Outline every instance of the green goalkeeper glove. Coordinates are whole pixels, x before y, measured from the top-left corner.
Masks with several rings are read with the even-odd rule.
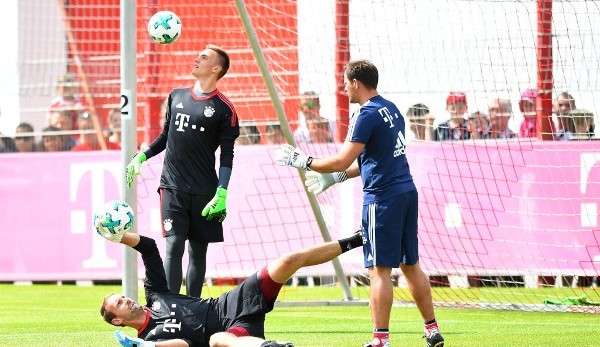
[[[227,214],[226,209],[227,189],[219,186],[216,191],[215,195],[210,202],[206,205],[202,211],[201,215],[207,218],[208,221],[215,219],[219,221],[219,222],[223,222]]]
[[[140,152],[135,155],[129,163],[126,168],[126,179],[129,189],[133,181],[136,176],[140,174],[142,163],[147,160],[146,156],[144,152]]]

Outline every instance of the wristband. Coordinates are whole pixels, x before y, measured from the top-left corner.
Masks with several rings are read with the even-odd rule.
[[[306,169],[310,171],[311,170],[310,165],[312,164],[313,158],[312,156],[309,156],[306,163]]]

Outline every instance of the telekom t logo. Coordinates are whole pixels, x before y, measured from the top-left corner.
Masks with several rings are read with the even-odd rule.
[[[175,125],[177,125],[177,129],[176,130],[181,132],[185,132],[185,128],[187,128],[189,124],[190,116],[190,115],[185,114],[181,113],[177,113],[176,116]]]
[[[387,108],[388,107],[385,107],[378,109],[379,114],[381,115],[384,121],[384,122],[388,123],[389,127],[392,128],[394,127],[393,120],[394,119],[391,113],[390,112]],[[394,114],[395,118],[398,118],[398,114]]]
[[[72,164],[70,168],[70,186],[69,193],[71,202],[77,201],[78,194],[80,183],[83,177],[87,175],[91,175],[91,211],[81,210],[71,210],[71,232],[76,234],[91,233],[91,226],[92,212],[100,208],[106,201],[105,190],[105,181],[104,177],[107,172],[116,180],[118,186],[121,182],[121,168],[118,161],[109,161],[107,162],[93,162]],[[106,254],[106,242],[100,237],[92,236],[92,253],[90,257],[83,261],[83,268],[113,268],[117,266],[117,262]]]
[[[580,158],[580,193],[585,194],[587,190],[590,174],[595,165],[600,162],[600,153],[596,152],[589,152],[587,153],[581,153]],[[598,207],[596,203],[590,202],[582,202],[580,206],[581,222],[581,227],[594,227],[598,226]]]

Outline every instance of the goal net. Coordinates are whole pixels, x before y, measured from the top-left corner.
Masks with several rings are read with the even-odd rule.
[[[346,133],[350,113],[357,111],[357,105],[349,105],[342,89],[343,68],[348,59],[370,59],[379,69],[379,93],[397,104],[406,119],[407,155],[419,194],[419,236],[420,264],[430,277],[436,304],[481,307],[562,309],[562,305],[545,305],[545,300],[572,297],[599,302],[600,254],[598,208],[600,201],[600,154],[595,126],[599,121],[600,3],[595,1],[393,0],[337,1],[247,0],[246,6],[296,144],[315,158],[336,153]],[[209,246],[207,283],[233,283],[280,255],[322,241],[322,233],[296,170],[275,166],[272,153],[286,138],[233,1],[137,0],[137,84],[138,144],[147,145],[159,134],[164,116],[163,103],[172,88],[193,85],[191,73],[196,55],[209,43],[219,45],[231,54],[231,68],[218,87],[235,105],[242,133],[236,144],[224,243]],[[42,129],[55,80],[68,71],[80,108],[94,113],[98,121],[92,132],[109,127],[109,113],[120,104],[119,0],[68,0],[48,7],[47,12],[65,30],[46,33],[47,59],[32,53],[23,59],[20,68],[21,93],[32,102],[20,109]],[[361,225],[361,181],[356,179],[330,189],[317,197],[327,230],[333,239],[353,233]],[[301,270],[282,294],[283,300],[342,300],[331,263]],[[138,181],[139,231],[160,238],[162,225],[156,192],[162,168],[162,157],[150,160]],[[146,21],[157,10],[172,10],[183,20],[181,39],[170,45],[155,45],[146,35]],[[355,300],[368,298],[368,283],[360,249],[340,257]],[[396,301],[412,302],[403,274],[393,271]],[[36,52],[34,44],[24,40],[22,53]],[[295,287],[321,285],[312,292]],[[19,13],[32,10],[24,1]]]

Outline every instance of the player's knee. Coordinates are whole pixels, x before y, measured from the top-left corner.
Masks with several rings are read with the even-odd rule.
[[[402,264],[401,263],[400,268],[405,277],[410,278],[414,278],[414,277],[422,275],[423,273],[418,263],[410,265],[406,264]]]
[[[281,263],[281,265],[285,267],[286,268],[297,268],[301,267],[305,259],[302,253],[298,252],[293,252],[295,253],[291,253],[284,256],[280,259]]]
[[[236,339],[235,335],[233,335],[229,333],[223,332],[212,334],[209,340],[209,346],[212,347],[228,347],[233,346],[234,340]]]

